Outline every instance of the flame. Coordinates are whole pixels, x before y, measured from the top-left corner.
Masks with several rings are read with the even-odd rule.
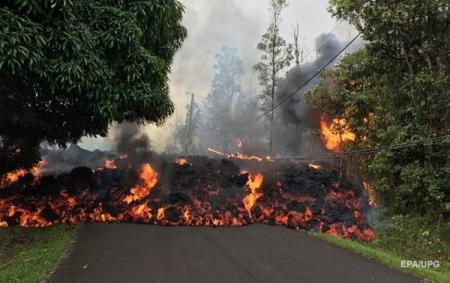
[[[176,164],[181,165],[179,166],[183,165],[188,164],[188,163],[187,159],[183,158],[177,158],[176,160]]]
[[[37,165],[34,166],[30,169],[33,176],[35,177],[39,177],[41,174],[42,169],[44,168],[47,163],[47,161],[45,160],[40,160]]]
[[[105,160],[104,163],[104,168],[111,169],[117,169],[117,165],[116,167],[114,160]]]
[[[5,177],[6,182],[10,184],[13,183],[17,182],[19,178],[25,176],[27,172],[27,170],[23,169],[18,169],[14,171],[6,173],[6,179]]]
[[[36,179],[40,176],[42,168],[46,165],[46,161],[45,160],[41,160],[35,165],[31,168],[27,170],[25,169],[18,169],[14,171],[10,172],[7,172],[4,176],[0,176],[0,188],[2,188],[8,185],[15,183],[20,179],[18,178],[24,177],[27,173],[31,173],[35,178]]]
[[[152,215],[149,207],[147,201],[146,203],[132,207],[130,213],[132,217],[134,220],[143,219],[151,219]]]
[[[244,140],[239,138],[235,140],[234,145],[239,148],[241,148],[243,145]]]
[[[157,184],[158,180],[158,173],[153,169],[149,163],[145,163],[141,168],[140,179],[143,185],[138,186],[134,187],[130,190],[130,194],[123,199],[123,202],[129,204],[134,201],[140,200],[146,197],[150,194],[151,189]]]
[[[165,216],[165,208],[159,208],[157,211],[157,219],[159,220],[163,220]]]
[[[261,173],[257,173],[256,175],[249,174],[248,176],[248,180],[246,184],[246,185],[250,190],[249,194],[244,198],[243,203],[246,210],[250,216],[251,218],[251,210],[254,205],[258,199],[262,196],[262,193],[257,191],[260,189],[260,188],[264,179],[264,177]]]
[[[376,199],[376,195],[374,189],[365,181],[363,181],[363,186],[364,190],[366,193],[370,207],[372,207],[373,208],[377,206]]]
[[[208,148],[208,151],[225,157],[228,159],[232,159],[245,160],[261,162],[265,160],[268,161],[273,161],[273,159],[271,157],[271,156],[262,157],[253,155],[247,155],[237,152],[239,153],[224,153],[212,148]]]
[[[320,165],[312,163],[308,164],[308,167],[316,170],[318,170],[322,167]]]
[[[321,129],[321,135],[327,149],[334,152],[339,152],[343,143],[355,140],[355,134],[349,131],[347,123],[345,119],[338,119],[336,118],[332,120],[331,124],[327,123],[326,115],[322,115],[320,123]]]

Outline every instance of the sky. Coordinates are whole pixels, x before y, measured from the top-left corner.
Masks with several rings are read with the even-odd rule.
[[[175,56],[170,77],[170,92],[171,98],[175,105],[175,112],[161,128],[150,124],[144,127],[152,141],[152,147],[158,151],[164,150],[171,133],[171,129],[176,119],[183,119],[186,113],[185,107],[190,98],[186,92],[195,92],[197,102],[201,102],[208,94],[213,76],[214,55],[224,46],[236,48],[239,56],[244,60],[245,73],[241,82],[243,89],[258,88],[258,83],[255,75],[250,68],[258,62],[260,56],[255,47],[270,23],[269,0],[181,0],[185,8],[183,23],[189,33],[182,47]],[[300,28],[300,43],[311,56],[315,56],[311,52],[314,48],[315,38],[322,33],[329,33],[337,24],[337,20],[332,17],[328,10],[328,0],[287,0],[289,6],[282,12],[282,21],[280,29],[283,37],[289,42],[293,42],[293,30],[298,21]],[[110,138],[85,138],[80,145],[87,149],[108,149],[110,145]],[[342,38],[348,38],[352,35],[348,24],[343,23],[334,31]]]

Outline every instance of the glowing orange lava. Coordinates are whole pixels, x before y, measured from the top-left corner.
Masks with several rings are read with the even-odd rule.
[[[255,161],[259,162],[266,161],[273,161],[273,159],[271,157],[271,156],[262,157],[253,155],[247,155],[237,152],[239,153],[224,153],[212,148],[208,148],[208,151],[215,154],[222,156],[223,156],[228,159],[246,160],[251,161]]]
[[[17,182],[19,178],[25,176],[27,172],[25,169],[18,169],[12,172],[8,172],[6,175],[6,182],[8,183],[12,183]]]
[[[0,188],[2,188],[6,186],[14,183],[18,181],[20,177],[24,177],[27,173],[31,173],[35,178],[36,179],[39,177],[42,169],[46,164],[46,160],[41,160],[35,165],[31,168],[27,170],[28,169],[18,169],[14,171],[6,173],[4,176],[0,176]]]

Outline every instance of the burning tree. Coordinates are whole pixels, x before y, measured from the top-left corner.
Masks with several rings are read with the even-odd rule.
[[[355,146],[360,149],[370,150],[383,145],[392,145],[426,139],[431,139],[429,144],[421,143],[403,148],[387,150],[377,150],[372,153],[358,156],[361,166],[366,174],[372,178],[372,183],[384,204],[394,213],[426,215],[431,219],[448,219],[450,210],[449,202],[450,164],[450,138],[434,144],[432,138],[450,135],[449,51],[450,33],[448,28],[449,14],[448,1],[441,0],[431,1],[398,1],[394,4],[378,1],[365,4],[353,1],[341,0],[332,0],[331,11],[338,17],[352,22],[368,42],[363,49],[344,58],[335,70],[326,72],[322,75],[323,79],[317,89],[307,95],[308,100],[319,110],[327,113],[330,118],[345,121],[344,126],[351,128],[355,135],[349,137],[355,140]]]
[[[82,136],[97,135],[106,135],[110,123],[114,121],[161,122],[171,114],[174,108],[168,94],[168,75],[174,54],[180,47],[186,35],[186,30],[181,24],[184,8],[177,0],[165,0],[113,2],[97,1],[7,1],[0,3],[0,175],[16,167],[29,167],[38,160],[38,145],[43,141],[64,146],[69,142],[77,142]]]
[[[288,6],[285,0],[271,0],[271,12],[272,14],[271,23],[266,33],[262,37],[261,41],[257,44],[257,49],[262,52],[261,61],[254,66],[254,70],[258,72],[260,83],[264,88],[264,92],[261,96],[264,102],[263,107],[264,111],[271,111],[270,116],[270,127],[269,148],[269,152],[272,153],[273,141],[274,112],[275,102],[275,93],[280,72],[290,65],[293,58],[292,53],[292,46],[289,44],[281,37],[279,28],[281,20],[281,11]]]

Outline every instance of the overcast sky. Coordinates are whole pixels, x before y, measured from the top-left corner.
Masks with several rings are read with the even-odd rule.
[[[270,21],[269,0],[181,0],[186,10],[183,22],[188,31],[188,36],[183,45],[175,57],[170,78],[171,97],[176,107],[175,112],[163,127],[147,126],[146,130],[151,138],[155,150],[163,150],[170,135],[170,129],[176,118],[181,119],[185,114],[185,106],[188,101],[187,91],[194,92],[199,102],[208,94],[213,74],[214,55],[223,45],[236,48],[244,63],[246,73],[241,82],[244,88],[257,87],[256,78],[250,68],[257,62],[260,55],[256,50],[256,46],[262,35],[266,30]],[[327,11],[328,0],[287,0],[289,6],[283,11],[282,18],[281,33],[287,41],[293,41],[293,29],[298,20],[300,27],[300,39],[307,51],[314,51],[314,39],[322,33],[328,33],[335,27],[337,22]],[[108,148],[108,139],[85,139],[82,146],[89,149],[102,148]],[[340,25],[336,32],[343,39],[351,36],[349,26],[345,23]]]

